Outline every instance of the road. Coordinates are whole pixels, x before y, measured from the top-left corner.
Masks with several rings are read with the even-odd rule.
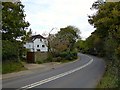
[[[95,88],[98,83],[102,77],[103,74],[105,70],[105,62],[101,58],[93,57],[95,56],[90,56],[82,54],[79,54],[80,59],[71,63],[64,64],[59,66],[60,67],[55,67],[55,69],[46,70],[41,72],[42,71],[36,70],[32,72],[35,72],[27,75],[16,77],[9,79],[4,79],[2,83],[3,84],[3,88],[12,88],[19,89],[19,90],[23,88],[27,89],[34,88]]]

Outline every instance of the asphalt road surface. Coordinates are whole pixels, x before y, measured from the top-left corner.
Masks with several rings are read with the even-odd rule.
[[[42,88],[95,88],[98,83],[102,77],[103,73],[104,75],[105,67],[105,61],[100,58],[99,58],[92,56],[82,54],[78,54],[80,58],[80,59],[71,63],[64,64],[59,66],[60,67],[55,67],[55,69],[51,69],[43,71],[36,70],[32,72],[35,72],[27,75],[12,78],[6,79],[5,79],[2,81],[3,89],[4,90],[4,88],[14,88],[20,90],[24,88],[25,89]]]

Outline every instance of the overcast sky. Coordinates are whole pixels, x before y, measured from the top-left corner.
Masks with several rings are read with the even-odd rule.
[[[24,8],[26,16],[26,21],[27,21],[31,24],[30,27],[32,29],[33,33],[40,34],[46,33],[48,34],[51,30],[52,28],[56,28],[58,29],[54,29],[51,33],[55,33],[56,32],[61,28],[63,28],[69,25],[75,26],[80,29],[81,33],[82,40],[88,37],[95,29],[88,23],[88,15],[90,15],[94,13],[95,11],[90,10],[90,8],[95,0],[22,0],[22,4],[25,5],[25,8]]]

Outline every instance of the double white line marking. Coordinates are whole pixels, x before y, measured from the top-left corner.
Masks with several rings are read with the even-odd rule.
[[[93,61],[93,59],[92,58],[88,56],[88,57],[92,59],[87,63],[82,66],[69,71],[62,73],[57,75],[43,80],[33,83],[29,85],[24,86],[16,90],[25,90],[38,86],[43,84],[54,80],[62,77],[70,74],[82,69],[87,66],[90,65]]]

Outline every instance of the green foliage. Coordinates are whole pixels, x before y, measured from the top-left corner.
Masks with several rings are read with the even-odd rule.
[[[107,60],[106,59],[107,69],[106,67],[106,72],[105,72],[103,77],[101,81],[99,83],[97,87],[98,88],[117,88],[118,86],[118,79],[119,81],[118,73],[118,69],[117,65],[113,65],[113,63]]]
[[[115,51],[118,44],[116,41],[117,40],[115,40],[111,38],[112,39],[107,39],[105,43],[105,45],[106,57],[111,60],[114,60],[115,58]]]
[[[26,34],[27,27],[29,26],[29,23],[25,21],[25,18],[26,14],[25,16],[24,12],[23,8],[25,7],[21,4],[21,2],[14,3],[10,2],[2,2],[3,7],[2,12],[2,32],[1,30],[2,34],[3,40],[12,40],[10,41],[16,40],[16,39],[21,37],[25,34]]]
[[[2,47],[2,56],[3,62],[4,60],[13,59],[18,59],[18,46],[15,42],[7,41],[3,40],[2,43],[3,44]]]
[[[120,2],[117,3],[107,3],[100,5],[99,6],[98,10],[96,14],[92,16],[89,16],[89,20],[90,24],[94,25],[95,28],[96,26],[96,31],[93,33],[92,34],[88,39],[89,40],[86,40],[91,46],[88,47],[93,49],[94,48],[95,48],[97,52],[97,56],[99,53],[101,56],[105,55],[109,57],[111,52],[111,57],[114,57],[114,54],[117,47],[119,46],[120,42],[120,27],[119,29],[120,25],[120,10],[119,12],[120,6]],[[112,48],[112,50],[108,49],[111,48]],[[104,54],[102,55],[102,53]]]
[[[2,27],[2,8],[0,8],[0,27]],[[0,7],[2,7],[2,2],[0,0]]]
[[[77,59],[77,52],[73,51],[69,52],[60,52],[56,54],[54,54],[54,57],[53,57],[55,61],[60,62],[64,61],[65,60],[71,61],[72,60]]]
[[[25,70],[25,68],[22,64],[21,62],[13,60],[9,60],[9,61],[2,62],[2,74],[10,73],[13,72],[17,72],[23,70]]]
[[[2,58],[3,62],[5,60],[17,60],[21,59],[24,53],[26,53],[27,50],[23,47],[22,43],[18,41],[12,41],[14,42],[7,40],[2,40]]]
[[[20,41],[17,40],[20,39],[26,35],[26,34],[29,35],[29,32],[26,32],[27,28],[29,25],[29,23],[25,21],[25,17],[26,15],[24,13],[24,9],[23,11],[24,5],[23,6],[21,2],[15,2],[17,3],[9,2],[2,2],[3,7],[2,12],[2,30],[0,30],[0,31],[2,34],[3,49],[2,47],[3,55],[3,60],[8,60],[13,59],[11,60],[16,59],[20,59],[25,51],[26,51],[23,47],[23,43]],[[23,41],[25,41],[24,39]]]
[[[51,42],[47,44],[50,44],[50,50],[49,54],[50,54],[47,60],[50,61],[50,60],[56,62],[61,62],[67,60],[65,61],[70,61],[76,59],[77,59],[77,52],[73,50],[75,50],[75,44],[77,39],[80,39],[80,34],[79,36],[80,32],[79,29],[73,26],[68,26],[64,28],[61,28],[59,32],[55,35],[49,35],[49,42]]]
[[[30,37],[32,36],[32,30],[30,29],[25,35],[24,34],[22,38],[21,38],[23,43],[27,43],[25,42],[30,41]]]
[[[99,4],[98,4],[97,9],[98,9],[97,13],[95,15],[89,16],[89,20],[88,20],[91,25],[95,25],[93,26],[97,29],[91,34],[91,36],[86,39],[87,46],[88,50],[87,53],[92,54],[99,55],[97,56],[102,56],[106,57],[108,61],[105,62],[107,62],[107,66],[106,70],[107,70],[103,78],[101,84],[100,82],[100,87],[104,88],[117,87],[118,85],[118,81],[120,78],[119,76],[118,78],[118,70],[117,70],[120,64],[120,2],[112,3],[114,2],[107,2],[109,3]],[[93,4],[93,5],[97,5],[97,4]],[[97,6],[93,7],[94,8]]]
[[[86,42],[80,39],[75,43],[74,47],[77,48],[78,51],[84,53],[86,47],[85,43]]]
[[[64,28],[61,28],[59,32],[54,36],[52,38],[50,41],[50,45],[52,49],[52,51],[59,52],[68,51],[72,51],[74,49],[74,45],[77,39],[81,37],[79,36],[80,32],[78,28],[72,26],[68,26]]]
[[[48,62],[52,62],[53,60],[52,54],[51,56],[48,56],[47,60]]]

